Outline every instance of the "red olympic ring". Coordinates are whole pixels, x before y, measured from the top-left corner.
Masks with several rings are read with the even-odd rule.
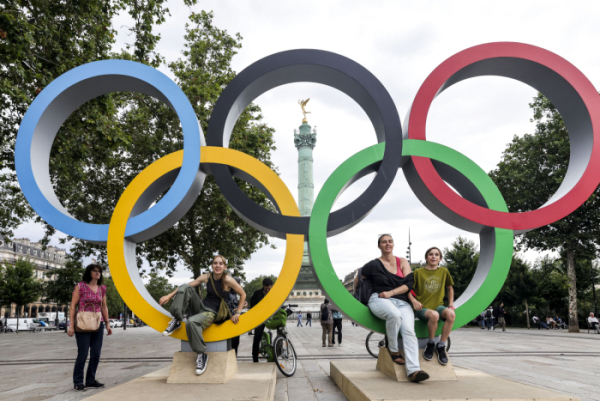
[[[517,213],[500,212],[479,206],[458,195],[441,178],[429,158],[412,158],[418,176],[435,198],[451,211],[465,219],[486,226],[516,230],[522,232],[550,224],[568,215],[586,201],[599,184],[600,158],[600,141],[597,136],[600,128],[600,96],[589,80],[575,67],[560,56],[538,47],[520,43],[498,42],[472,47],[456,54],[439,65],[427,78],[420,88],[409,112],[407,128],[408,138],[426,140],[426,121],[431,104],[437,95],[452,85],[470,77],[486,75],[506,76],[528,84],[546,95],[561,113],[569,130],[571,146],[571,157],[569,165],[579,165],[571,172],[567,171],[567,175],[557,193],[544,205],[536,210]],[[583,154],[574,157],[574,146]],[[575,139],[582,140],[583,144],[575,145]],[[571,128],[567,122],[567,114],[570,120]],[[561,107],[556,104],[562,102]]]

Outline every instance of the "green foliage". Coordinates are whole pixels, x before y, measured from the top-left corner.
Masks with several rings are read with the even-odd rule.
[[[246,294],[248,303],[250,299],[255,291],[264,287],[262,283],[265,278],[271,278],[274,284],[278,278],[273,275],[261,275],[243,285],[243,288]]]
[[[10,238],[13,229],[34,215],[18,188],[14,163],[14,143],[18,129],[24,114],[33,100],[41,90],[62,73],[82,64],[100,59],[107,58],[114,39],[114,32],[111,28],[111,19],[118,7],[115,3],[102,0],[92,0],[81,2],[42,0],[1,0],[0,5],[0,97],[0,107],[3,111],[0,118],[0,202],[4,207],[0,209],[0,233]],[[91,117],[90,127],[101,123],[96,117],[102,117],[102,113],[95,109],[96,105],[104,105],[105,99],[89,102],[83,111],[92,111],[86,116]],[[77,110],[60,131],[67,131],[86,114]],[[84,149],[90,142],[76,144],[77,149]]]
[[[103,283],[106,287],[107,291],[106,294],[108,313],[110,318],[119,318],[120,314],[124,312],[124,302],[117,290],[115,284],[111,277],[104,277]]]
[[[81,221],[93,223],[108,223],[117,202],[124,189],[140,171],[156,160],[183,147],[183,138],[178,118],[170,108],[152,97],[133,93],[117,93],[97,98],[81,106],[63,124],[51,150],[50,173],[57,196],[72,216]],[[209,266],[215,254],[222,254],[227,258],[230,272],[244,278],[243,265],[256,250],[269,243],[268,236],[250,227],[234,213],[216,186],[212,177],[208,177],[201,195],[187,214],[172,228],[160,236],[137,246],[138,266],[146,259],[154,270],[164,270],[170,277],[181,260],[196,278],[201,270]],[[213,25],[211,12],[192,13],[186,26],[185,47],[182,58],[168,65],[177,82],[192,103],[203,131],[207,130],[209,116],[222,90],[236,76],[230,64],[241,44],[241,35],[231,35]],[[118,54],[97,51],[78,58],[80,64],[97,59],[116,57],[145,63],[158,67],[163,59],[154,50],[159,37],[152,32],[153,27],[163,22],[168,12],[162,1],[120,1],[102,17],[109,21],[115,9],[128,11],[135,22],[130,32],[136,41]],[[230,147],[247,153],[273,168],[270,155],[274,149],[273,130],[261,122],[262,116],[257,105],[250,105],[239,118],[234,128]],[[75,240],[70,251],[74,259],[93,256],[101,263],[106,263],[106,247]],[[249,197],[263,207],[273,209],[265,194],[243,181],[237,180],[238,184]],[[21,116],[4,124],[13,128],[20,123]],[[45,242],[56,230],[47,224]],[[7,148],[11,153],[15,138],[7,138]],[[97,40],[112,43],[111,30],[107,36]],[[12,225],[16,226],[28,216],[17,217]],[[62,69],[61,73],[77,65],[72,63]],[[89,18],[85,12],[77,18]],[[10,228],[8,221],[0,226]],[[186,0],[188,6],[196,1]],[[21,108],[24,113],[29,102]]]
[[[161,297],[170,293],[174,291],[177,286],[169,284],[168,279],[164,277],[159,276],[155,271],[149,274],[150,278],[149,282],[145,286],[148,291],[155,301],[156,299],[157,303]],[[170,301],[163,306],[167,311],[170,308],[172,301],[171,299]]]
[[[455,241],[451,243],[451,247],[443,249],[443,259],[445,262],[445,267],[449,270],[454,282],[454,298],[457,299],[463,293],[470,283],[476,269],[479,258],[478,248],[474,242],[459,236]]]
[[[539,94],[530,105],[533,111],[533,119],[536,123],[535,134],[525,134],[521,139],[515,136],[503,154],[503,158],[496,169],[490,172],[490,176],[498,186],[506,201],[510,212],[522,212],[536,209],[546,203],[557,190],[564,179],[569,162],[570,152],[568,133],[558,110],[543,95]],[[563,251],[566,268],[564,272],[569,280],[569,321],[570,331],[578,331],[577,314],[577,281],[583,278],[577,275],[576,262],[584,257],[590,262],[597,256],[597,248],[600,238],[600,189],[597,188],[586,202],[568,216],[554,223],[528,232],[516,237],[517,246],[529,249]]]
[[[38,299],[42,293],[43,289],[42,283],[34,277],[35,269],[34,264],[27,259],[19,258],[14,264],[6,263],[0,269],[2,272],[2,279],[0,282],[0,304],[10,308],[11,304],[16,304],[17,308],[17,319],[21,307]]]
[[[84,271],[81,261],[68,259],[64,268],[57,269],[43,273],[50,279],[44,282],[44,292],[43,297],[46,302],[54,302],[60,305],[68,305],[71,301],[74,288],[82,279]]]

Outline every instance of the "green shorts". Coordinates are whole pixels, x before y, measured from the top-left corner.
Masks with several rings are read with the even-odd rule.
[[[423,307],[422,309],[418,311],[416,310],[414,311],[415,317],[419,319],[421,321],[428,321],[427,317],[425,315],[426,311],[430,309],[428,309]],[[443,311],[447,309],[448,308],[442,305],[436,308],[435,311],[439,313],[440,317],[440,320],[444,320],[441,318]]]

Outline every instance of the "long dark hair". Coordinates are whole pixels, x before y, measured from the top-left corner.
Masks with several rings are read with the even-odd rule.
[[[92,271],[95,267],[96,268],[100,269],[101,274],[100,278],[97,283],[99,286],[103,284],[103,275],[102,277],[103,268],[101,265],[97,264],[91,264],[87,266],[83,275],[83,281],[87,283],[88,284],[91,282],[92,278]]]

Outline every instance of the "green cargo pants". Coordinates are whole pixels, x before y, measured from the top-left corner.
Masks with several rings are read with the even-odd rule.
[[[204,305],[202,301],[198,296],[196,290],[188,284],[180,286],[173,300],[170,310],[171,314],[180,321],[184,320],[184,315],[191,316],[187,319],[186,326],[186,330],[189,343],[193,351],[197,353],[201,353],[206,351],[206,345],[203,338],[202,331],[213,323],[217,313]]]

